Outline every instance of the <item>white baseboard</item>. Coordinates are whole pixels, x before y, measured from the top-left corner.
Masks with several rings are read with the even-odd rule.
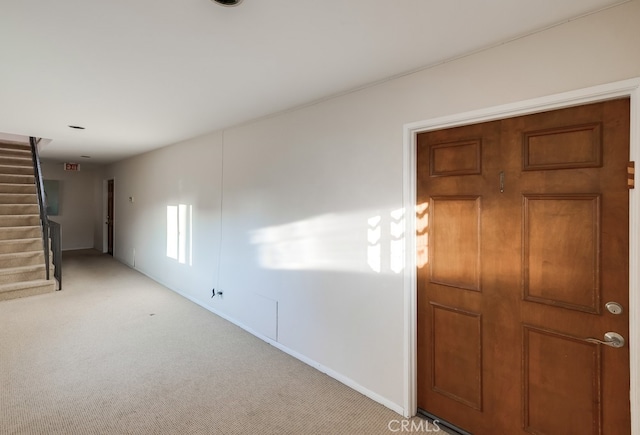
[[[87,246],[89,247],[71,247],[61,248],[61,251],[64,252],[69,251],[88,250],[94,250],[94,249],[99,251],[99,249],[97,249],[92,246]]]

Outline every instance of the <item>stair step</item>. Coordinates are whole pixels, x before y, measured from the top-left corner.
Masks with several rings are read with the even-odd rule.
[[[41,279],[10,283],[0,285],[0,300],[7,300],[53,292],[56,290],[56,281],[52,279],[49,280]]]
[[[40,216],[38,215],[28,214],[30,215],[0,215],[0,227],[10,227],[31,226],[35,226],[40,225]]]
[[[39,215],[39,208],[38,204],[0,204],[0,215]]]
[[[22,193],[33,194],[37,193],[36,187],[35,183],[29,184],[8,183],[4,183],[0,182],[0,193]]]
[[[16,174],[29,175],[34,176],[34,170],[32,165],[28,166],[8,164],[4,163],[0,160],[0,174]]]
[[[26,157],[31,158],[31,151],[29,147],[29,149],[10,147],[0,143],[0,156],[11,156]]]
[[[21,252],[38,251],[38,250],[42,251],[43,247],[43,243],[42,238],[27,238],[23,239],[18,239],[0,240],[0,254],[15,253]]]
[[[26,157],[18,156],[0,156],[0,164],[4,165],[25,166],[33,168],[33,162],[30,156]]]
[[[46,268],[42,243],[38,201],[30,144],[0,141],[0,301],[56,291],[57,283],[55,279],[46,280]],[[50,274],[53,279],[53,268],[50,264]]]
[[[0,240],[12,240],[34,238],[42,238],[42,234],[40,226],[23,226],[17,227],[0,227]]]
[[[31,194],[19,193],[0,193],[0,204],[36,204],[38,203],[37,199],[37,195],[35,193]]]
[[[4,183],[27,184],[35,184],[35,178],[32,174],[28,175],[22,174],[0,174],[0,183]]]
[[[5,268],[0,268],[0,285],[24,281],[43,280],[46,278],[46,272],[44,263],[39,265],[34,265]],[[54,270],[50,269],[50,273],[52,274]]]
[[[16,267],[40,265],[44,264],[44,254],[43,249],[39,251],[34,251],[15,253],[8,253],[0,254],[0,269],[12,268]]]
[[[31,152],[31,148],[29,143],[25,143],[9,141],[4,140],[6,141],[0,141],[0,148],[17,150],[21,150]]]

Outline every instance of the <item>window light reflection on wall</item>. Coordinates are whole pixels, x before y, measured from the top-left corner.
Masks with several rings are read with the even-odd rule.
[[[401,274],[405,266],[405,209],[388,210],[366,210],[320,215],[297,221],[259,229],[252,232],[251,243],[255,245],[258,262],[261,267],[267,269],[292,270],[320,270],[388,274]]]
[[[176,205],[168,205],[167,208],[167,257],[177,260],[181,264],[187,264],[192,265],[192,250],[193,242],[192,235],[193,209],[192,205],[182,204]]]
[[[429,244],[428,239],[429,215],[428,210],[429,205],[427,202],[420,204],[416,207],[416,240],[417,256],[416,261],[418,269],[427,266],[429,256],[428,249]]]

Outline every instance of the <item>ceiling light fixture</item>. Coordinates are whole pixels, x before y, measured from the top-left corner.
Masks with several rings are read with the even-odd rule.
[[[243,0],[212,0],[219,4],[225,6],[232,7],[230,6],[235,6],[239,5],[242,1]]]
[[[68,127],[73,129],[84,130],[85,128],[85,127],[73,125],[68,125]]]

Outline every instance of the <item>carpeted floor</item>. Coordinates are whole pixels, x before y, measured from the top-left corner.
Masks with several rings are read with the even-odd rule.
[[[383,434],[400,433],[403,420],[401,416],[258,339],[107,256],[92,250],[65,254],[63,291],[21,299],[0,302],[0,434]],[[426,431],[422,421],[415,419],[422,432]]]

